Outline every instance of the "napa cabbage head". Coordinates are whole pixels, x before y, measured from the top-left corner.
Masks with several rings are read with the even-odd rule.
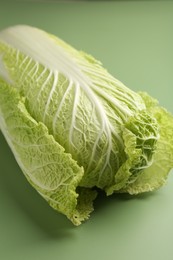
[[[135,93],[112,76],[103,68],[101,63],[88,54],[76,50],[58,38],[39,29],[22,25],[8,28],[0,32],[0,128],[14,154],[16,159],[24,174],[33,187],[44,197],[53,208],[66,215],[75,225],[79,225],[83,220],[87,219],[93,208],[93,201],[97,194],[96,190],[101,189],[109,195],[115,192],[126,192],[133,194],[154,190],[163,185],[169,171],[173,166],[173,120],[171,115],[146,93]]]

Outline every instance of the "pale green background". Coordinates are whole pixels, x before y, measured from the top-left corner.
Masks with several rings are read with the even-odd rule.
[[[169,177],[167,185],[158,191],[151,194],[130,198],[126,196],[114,196],[106,199],[102,194],[95,204],[95,211],[91,216],[90,220],[81,226],[76,228],[63,216],[53,211],[27,182],[22,174],[1,134],[0,137],[0,260],[52,260],[56,259],[65,260],[86,260],[90,259],[107,260],[173,260],[173,173]],[[105,67],[115,76],[131,88],[135,90],[143,90],[148,92],[159,100],[161,104],[172,112],[173,82],[173,1],[121,1],[101,2],[83,1],[74,3],[53,1],[28,1],[0,2],[0,29],[16,24],[27,24],[39,27],[57,35],[79,49],[86,51],[102,61]]]

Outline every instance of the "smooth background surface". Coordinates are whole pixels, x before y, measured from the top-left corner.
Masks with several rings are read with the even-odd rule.
[[[172,260],[173,250],[172,244],[173,238],[173,171],[169,178],[167,185],[155,193],[130,198],[125,195],[106,198],[102,195],[97,200],[95,204],[95,210],[89,221],[79,227],[75,227],[63,216],[53,211],[27,182],[18,167],[2,135],[0,135],[0,260],[31,260],[40,259],[81,260],[96,259],[103,260],[107,259],[132,260]],[[146,91],[158,99],[162,105],[172,112],[173,84],[173,1],[122,1],[100,2],[84,1],[72,3],[59,3],[51,1],[37,1],[24,1],[0,2],[0,29],[16,24],[27,24],[39,27],[57,35],[75,47],[91,54],[103,62],[104,66],[116,77],[122,81],[129,87],[135,90],[142,90]]]

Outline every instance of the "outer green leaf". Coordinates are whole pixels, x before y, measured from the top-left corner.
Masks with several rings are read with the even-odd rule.
[[[66,215],[74,224],[78,225],[83,220],[87,218],[92,209],[92,201],[95,197],[96,193],[83,189],[80,193],[79,199],[76,189],[83,175],[83,168],[78,166],[78,165],[72,158],[70,154],[65,153],[64,148],[55,141],[52,135],[49,134],[46,126],[32,118],[26,109],[25,104],[25,99],[20,97],[16,90],[9,85],[7,85],[4,81],[0,80],[0,127],[6,139],[14,154],[16,159],[27,179],[32,185],[48,202],[52,207]],[[86,198],[85,192],[87,195],[87,201]]]

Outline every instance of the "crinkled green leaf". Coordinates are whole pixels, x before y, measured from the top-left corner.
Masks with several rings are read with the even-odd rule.
[[[20,97],[16,90],[1,80],[0,81],[0,123],[1,129],[5,135],[7,141],[12,150],[19,165],[28,180],[36,189],[48,202],[53,208],[65,214],[74,224],[78,225],[83,220],[88,218],[89,214],[92,210],[92,201],[96,195],[93,191],[84,189],[78,194],[76,190],[83,175],[83,168],[78,166],[78,164],[72,158],[70,154],[65,153],[64,148],[56,142],[53,136],[49,134],[47,127],[42,123],[37,121],[30,116],[25,106],[25,99]],[[85,199],[87,193],[87,200]]]
[[[140,113],[132,118],[130,118],[128,122],[124,125],[123,132],[123,136],[125,148],[125,152],[127,157],[127,159],[121,166],[117,172],[115,176],[115,182],[112,186],[107,189],[107,194],[109,195],[122,189],[136,180],[144,170],[144,169],[149,167],[153,162],[153,154],[156,148],[157,141],[159,137],[157,121],[148,115],[145,110]]]
[[[168,174],[173,167],[173,118],[171,114],[165,109],[159,106],[158,101],[150,97],[147,93],[141,93],[142,98],[145,102],[147,108],[147,112],[156,118],[159,125],[159,131],[160,137],[157,143],[157,148],[153,156],[153,162],[150,167],[149,167],[142,172],[133,183],[128,184],[119,192],[127,192],[131,194],[137,194],[142,192],[146,192],[154,190],[165,184]]]

